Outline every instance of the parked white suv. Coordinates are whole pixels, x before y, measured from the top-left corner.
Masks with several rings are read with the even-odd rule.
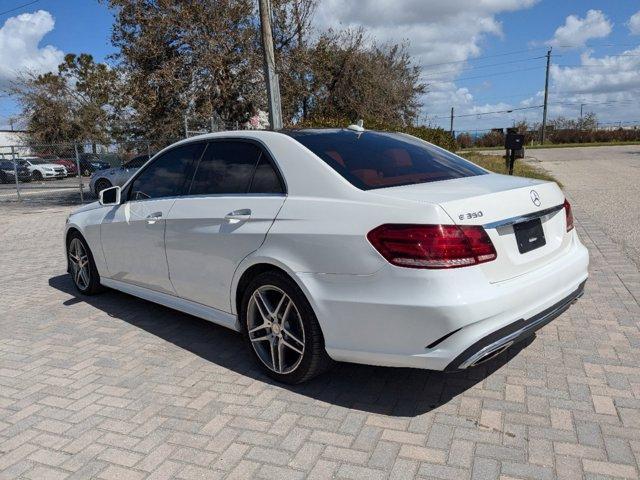
[[[20,160],[20,164],[26,166],[31,174],[32,179],[36,181],[46,179],[56,178],[57,179],[64,179],[67,175],[67,170],[63,165],[51,163],[49,161],[37,158],[24,158]]]

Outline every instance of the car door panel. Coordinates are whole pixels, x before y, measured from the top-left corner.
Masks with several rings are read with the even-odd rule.
[[[196,168],[189,190],[189,195],[178,199],[167,220],[166,241],[166,251],[170,277],[178,296],[231,313],[230,290],[235,269],[245,257],[259,248],[285,199],[284,190],[270,160],[260,146],[252,142],[235,139],[210,142]]]
[[[176,198],[139,201],[129,201],[115,208],[105,216],[101,226],[101,240],[110,278],[167,293],[176,294],[170,282],[164,246],[164,237],[167,218]]]
[[[170,280],[164,244],[166,220],[178,196],[182,194],[193,173],[193,166],[203,153],[206,145],[202,142],[194,142],[181,145],[166,151],[156,158],[139,173],[125,190],[124,195],[127,199],[124,203],[114,208],[104,218],[101,225],[101,241],[110,278],[169,294],[176,295]]]
[[[182,297],[227,312],[231,312],[230,290],[234,272],[241,261],[248,255],[260,247],[279,210],[284,202],[284,196],[213,196],[209,197],[187,197],[179,199],[167,218],[165,239],[169,276],[177,294]],[[251,210],[250,218],[245,218],[246,212],[232,217],[228,214],[242,210]]]

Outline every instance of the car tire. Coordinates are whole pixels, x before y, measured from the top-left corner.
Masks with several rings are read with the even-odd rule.
[[[97,180],[94,186],[94,190],[97,197],[99,194],[104,189],[112,187],[112,184],[109,180],[105,179],[101,179]]]
[[[8,183],[8,179],[5,173],[4,172],[0,172],[0,184],[3,184]]]
[[[98,272],[91,252],[84,238],[78,232],[74,232],[69,235],[67,246],[67,253],[68,271],[78,292],[84,295],[93,295],[104,290],[100,283],[100,277]],[[84,273],[79,272],[78,268],[83,268]],[[79,259],[83,264],[78,264]]]
[[[32,179],[35,181],[41,181],[43,180],[43,176],[41,172],[37,170],[34,170],[32,173]]]
[[[302,383],[320,374],[329,368],[332,362],[325,349],[323,335],[315,314],[305,295],[292,279],[285,274],[277,271],[269,271],[258,275],[249,283],[242,296],[239,315],[245,341],[263,370],[271,377],[283,383],[292,384]]]

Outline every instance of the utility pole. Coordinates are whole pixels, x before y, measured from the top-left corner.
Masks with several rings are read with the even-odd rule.
[[[271,130],[279,130],[283,128],[278,74],[275,71],[275,61],[271,23],[271,7],[270,0],[259,0],[259,5],[264,61],[264,71],[267,91],[269,110],[269,119]]]
[[[451,109],[450,124],[450,133],[452,137],[454,135],[453,131],[454,113],[454,108],[452,105]]]
[[[546,55],[546,65],[545,86],[544,95],[543,116],[542,125],[541,140],[541,144],[544,144],[545,140],[546,126],[547,118],[548,96],[548,91],[549,75],[552,47],[550,47]]]
[[[583,106],[587,105],[585,103],[581,103],[580,106],[580,117],[581,121],[583,117]]]

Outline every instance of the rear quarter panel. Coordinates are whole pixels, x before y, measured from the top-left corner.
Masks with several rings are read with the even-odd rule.
[[[287,198],[263,245],[260,249],[260,255],[278,259],[295,272],[360,275],[372,274],[387,264],[386,260],[372,247],[367,238],[368,232],[384,223],[451,223],[450,219],[439,206],[387,199],[383,202],[366,192],[361,192],[360,199],[354,200],[295,196]]]

